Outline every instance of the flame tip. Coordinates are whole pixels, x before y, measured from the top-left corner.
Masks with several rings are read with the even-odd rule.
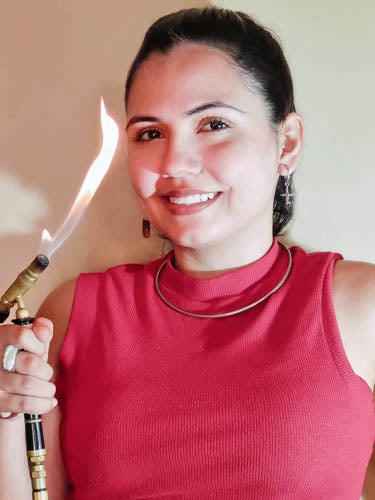
[[[52,238],[48,230],[45,228],[44,230],[43,228],[42,236],[42,240],[47,240],[51,241],[52,239]]]
[[[101,108],[101,112],[105,112],[103,113],[107,114],[105,105],[104,101],[103,96],[101,96],[100,105]]]

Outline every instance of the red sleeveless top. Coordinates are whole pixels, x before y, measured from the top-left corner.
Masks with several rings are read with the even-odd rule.
[[[261,259],[242,268],[212,279],[193,279],[173,268],[173,254],[145,265],[121,265],[100,273],[81,274],[78,280],[69,327],[60,355],[60,373],[57,383],[57,394],[62,412],[60,438],[64,462],[71,485],[66,498],[81,500],[167,499],[212,500],[359,500],[374,440],[375,421],[372,393],[367,383],[352,370],[342,345],[333,307],[331,286],[334,261],[343,257],[333,252],[307,253],[298,246],[292,247],[293,265],[287,281],[276,293],[250,310],[228,318],[204,319],[186,316],[169,308],[159,297],[155,288],[155,275],[164,259],[169,259],[160,276],[160,288],[169,301],[183,309],[198,312],[217,313],[242,307],[263,296],[280,281],[288,266],[288,255],[275,238],[272,247]]]

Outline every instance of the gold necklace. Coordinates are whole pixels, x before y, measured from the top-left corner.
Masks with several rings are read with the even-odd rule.
[[[219,318],[231,316],[245,311],[255,306],[261,302],[265,300],[271,295],[277,291],[285,282],[290,273],[292,266],[292,256],[289,248],[279,241],[278,243],[287,251],[289,259],[288,267],[284,275],[279,283],[269,292],[264,296],[252,303],[239,309],[219,314],[202,314],[190,312],[179,308],[168,301],[162,293],[159,286],[159,280],[160,274],[162,270],[168,261],[168,259],[164,260],[158,270],[156,275],[155,282],[156,288],[158,293],[160,297],[168,306],[176,311],[186,315],[201,318]]]

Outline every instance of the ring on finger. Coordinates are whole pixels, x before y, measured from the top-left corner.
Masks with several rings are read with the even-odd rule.
[[[19,349],[18,347],[12,344],[10,344],[6,346],[3,356],[2,361],[2,369],[7,372],[15,372],[16,368],[16,359]]]

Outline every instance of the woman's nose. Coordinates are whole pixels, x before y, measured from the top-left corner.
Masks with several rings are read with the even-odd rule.
[[[172,177],[182,177],[190,175],[198,175],[202,169],[201,159],[199,154],[192,147],[187,144],[178,144],[170,142],[161,166],[161,176],[165,178]]]

